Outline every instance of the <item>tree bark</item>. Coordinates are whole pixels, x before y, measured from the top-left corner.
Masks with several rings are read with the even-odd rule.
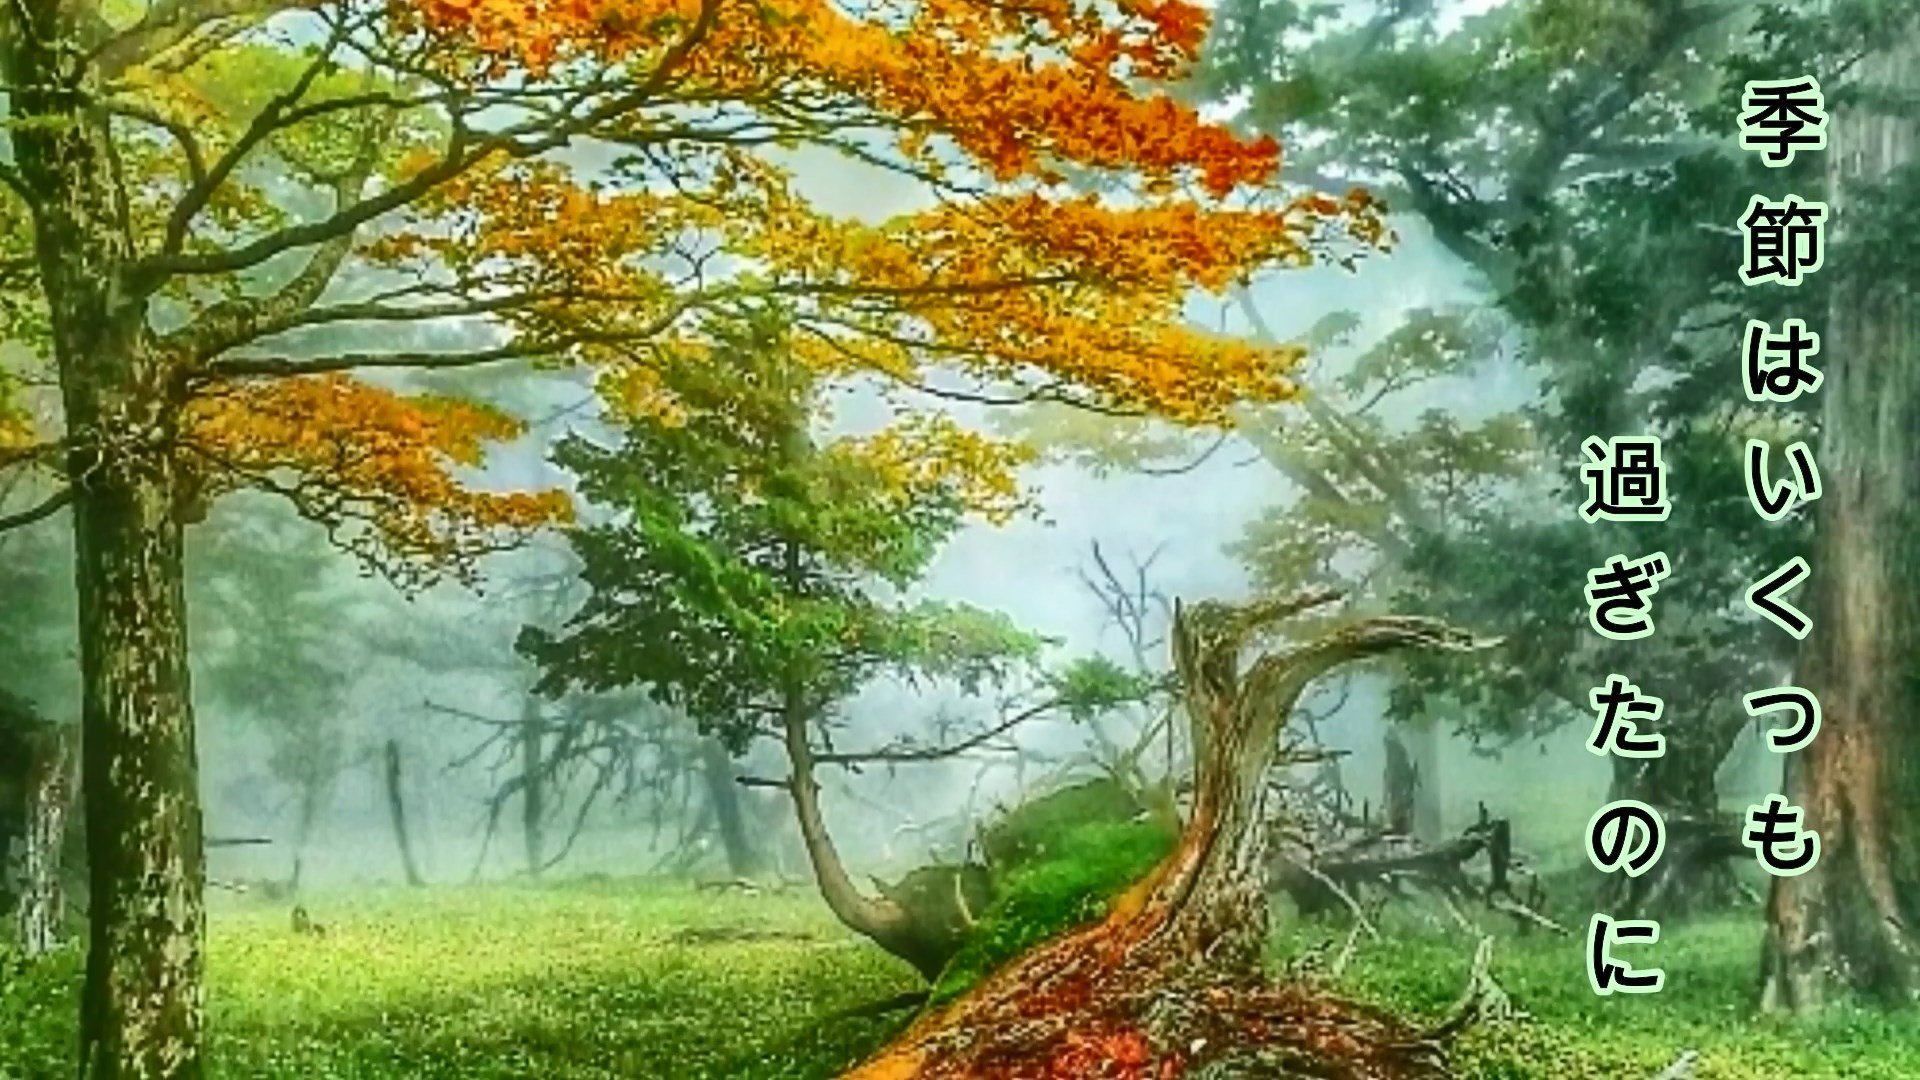
[[[389,739],[385,745],[384,766],[385,787],[391,824],[401,858],[404,875],[408,885],[418,887],[425,883],[414,854],[406,815],[402,785],[402,759],[401,750],[397,739]]]
[[[18,189],[32,211],[37,272],[49,306],[52,352],[60,386],[69,452],[64,464],[72,499],[81,677],[82,776],[89,870],[90,946],[82,999],[80,1074],[97,1078],[188,1078],[200,1075],[203,862],[193,720],[186,650],[177,425],[183,396],[174,359],[157,352],[146,321],[146,295],[128,272],[137,253],[115,167],[109,119],[68,73],[69,52],[87,6],[26,0],[7,17],[3,50]]]
[[[715,737],[703,737],[700,750],[703,779],[709,804],[713,807],[716,830],[720,836],[731,875],[737,878],[750,878],[764,871],[765,865],[761,850],[748,834],[740,787],[735,778],[732,760],[726,749]]]
[[[72,800],[75,769],[67,733],[56,729],[47,731],[33,762],[26,803],[27,811],[18,917],[21,946],[28,957],[40,956],[56,946],[64,917],[63,857],[67,814]]]
[[[1804,825],[1821,836],[1820,862],[1806,874],[1773,881],[1762,967],[1763,1008],[1806,1013],[1849,995],[1910,1003],[1920,990],[1920,829],[1920,699],[1913,676],[1920,649],[1920,588],[1913,570],[1920,552],[1920,309],[1904,280],[1895,286],[1867,281],[1835,289],[1817,364],[1824,372],[1818,464],[1822,481],[1806,609],[1813,621],[1796,682],[1818,696],[1824,723],[1815,740],[1788,759],[1788,798],[1807,812]],[[1871,92],[1835,106],[1826,150],[1836,251],[1849,242],[1849,213],[1861,188],[1883,180],[1901,182],[1910,193],[1920,128],[1893,103],[1920,92],[1920,43],[1911,27],[1857,64],[1854,77]]]
[[[1192,804],[1180,840],[1165,861],[1119,898],[1101,923],[1037,946],[949,1005],[926,1015],[889,1048],[850,1075],[850,1080],[898,1080],[980,1076],[1109,1075],[1117,1063],[1128,1076],[1169,1075],[1199,1068],[1221,1076],[1411,1077],[1444,1075],[1437,1048],[1384,1017],[1302,987],[1266,987],[1260,971],[1267,935],[1265,781],[1294,705],[1311,681],[1344,664],[1404,647],[1475,648],[1476,642],[1432,620],[1392,617],[1366,619],[1255,661],[1242,676],[1242,653],[1256,635],[1292,615],[1333,602],[1339,594],[1323,592],[1242,607],[1211,603],[1176,608],[1172,637],[1175,664],[1186,699],[1195,763]]]

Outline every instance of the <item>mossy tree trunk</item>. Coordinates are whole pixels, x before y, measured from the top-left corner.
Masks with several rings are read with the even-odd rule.
[[[1432,620],[1392,617],[1366,619],[1256,660],[1243,672],[1243,653],[1258,635],[1294,614],[1331,603],[1339,594],[1323,592],[1241,607],[1210,602],[1177,609],[1171,638],[1194,746],[1194,793],[1180,840],[1164,861],[1117,901],[1103,922],[1032,949],[917,1025],[852,1076],[860,1080],[1006,1075],[1109,1075],[1162,1075],[1158,1070],[1207,1066],[1221,1075],[1424,1076],[1440,1073],[1438,1050],[1385,1017],[1300,987],[1267,987],[1260,971],[1269,928],[1266,868],[1265,782],[1296,701],[1311,681],[1342,665],[1405,647],[1471,648],[1469,638]]]
[[[1920,550],[1920,307],[1908,284],[1862,282],[1835,289],[1819,356],[1821,425],[1817,459],[1823,483],[1805,608],[1813,621],[1796,682],[1819,697],[1824,725],[1815,739],[1788,760],[1788,799],[1806,810],[1805,826],[1821,835],[1821,860],[1810,872],[1773,882],[1763,957],[1762,1003],[1769,1010],[1808,1012],[1852,994],[1908,1004],[1920,991],[1920,734],[1920,584],[1915,569]],[[1849,212],[1862,188],[1884,182],[1904,183],[1911,193],[1920,125],[1898,102],[1920,91],[1920,42],[1911,28],[1857,63],[1853,76],[1869,94],[1836,101],[1827,148],[1836,251],[1849,243]],[[1845,273],[1837,257],[1825,273]]]
[[[52,356],[60,383],[67,445],[65,468],[72,509],[81,675],[82,778],[89,867],[90,945],[83,996],[80,1044],[81,1074],[97,1078],[189,1078],[200,1070],[203,864],[193,719],[187,663],[180,504],[184,485],[175,429],[184,393],[178,359],[160,350],[146,320],[150,281],[140,280],[128,208],[116,172],[109,117],[72,73],[74,44],[94,10],[90,5],[23,0],[8,19],[0,56],[8,82],[14,188],[32,212],[36,264],[48,304]]]

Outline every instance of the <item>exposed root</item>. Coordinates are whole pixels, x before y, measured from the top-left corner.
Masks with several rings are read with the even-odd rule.
[[[859,1080],[1057,1080],[1098,1077],[1144,1080],[1317,1077],[1332,1080],[1437,1080],[1448,1076],[1444,1046],[1460,1029],[1482,1017],[1512,1013],[1505,996],[1486,973],[1491,943],[1483,944],[1461,1006],[1439,1027],[1419,1032],[1381,1011],[1337,997],[1311,978],[1272,983],[1251,977],[1216,975],[1206,968],[1169,963],[1150,943],[1129,947],[1125,937],[1105,927],[1060,942],[1023,963],[1022,992],[963,1000],[957,1009],[926,1018],[920,1039],[910,1034],[893,1051],[852,1075]]]

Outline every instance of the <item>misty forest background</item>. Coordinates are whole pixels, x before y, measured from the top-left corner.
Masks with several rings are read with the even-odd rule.
[[[520,363],[392,374],[385,385],[489,403],[527,423],[461,475],[477,490],[568,491],[578,517],[478,557],[468,576],[411,586],[280,494],[254,490],[207,501],[185,532],[188,639],[206,848],[207,1071],[247,1077],[838,1076],[1029,945],[1098,917],[1176,842],[1193,758],[1174,655],[1175,606],[1333,588],[1343,595],[1308,631],[1383,612],[1437,617],[1483,640],[1469,652],[1411,652],[1321,678],[1299,703],[1271,774],[1268,970],[1421,1024],[1444,1024],[1470,987],[1451,1067],[1475,1077],[1894,1077],[1920,1074],[1912,979],[1867,943],[1815,1001],[1769,937],[1769,880],[1735,836],[1739,814],[1787,781],[1739,696],[1793,680],[1795,643],[1738,606],[1745,587],[1795,553],[1828,574],[1816,505],[1770,525],[1751,511],[1739,469],[1745,439],[1826,441],[1851,406],[1864,432],[1915,414],[1886,395],[1753,406],[1739,390],[1737,328],[1871,305],[1891,338],[1862,338],[1909,370],[1912,320],[1916,29],[1900,4],[1700,0],[1219,0],[1200,65],[1174,92],[1240,131],[1281,140],[1284,183],[1339,194],[1362,184],[1387,206],[1392,250],[1268,274],[1186,301],[1184,319],[1219,335],[1306,346],[1303,400],[1235,405],[1229,426],[1186,426],[1065,403],[922,395],[954,459],[1010,454],[1019,490],[969,490],[968,463],[903,482],[922,496],[903,510],[835,463],[832,440],[884,416],[886,397],[868,383],[833,385],[783,358],[779,318],[738,329],[725,373],[671,367],[662,376],[692,416],[613,416],[590,370]],[[28,857],[51,777],[71,768],[81,689],[72,525],[43,474],[1,472],[0,641],[0,899],[12,916],[0,932],[0,1078],[72,1075],[90,907],[84,815],[68,812],[49,891]],[[1798,289],[1740,287],[1738,217],[1753,193],[1841,200],[1827,151],[1769,170],[1734,141],[1742,83],[1805,73],[1821,77],[1835,121],[1886,124],[1886,158],[1859,175],[1822,271]],[[1675,509],[1659,524],[1583,524],[1577,464],[1585,437],[1661,434]],[[785,153],[796,187],[821,211],[879,222],[932,205],[920,181],[820,149]],[[1609,555],[1670,555],[1650,641],[1611,643],[1589,629],[1581,584]],[[1615,670],[1666,700],[1667,757],[1650,763],[1595,756],[1586,692]],[[1593,911],[1661,920],[1662,942],[1632,956],[1668,972],[1659,996],[1594,996],[1579,939]],[[1601,879],[1580,846],[1593,811],[1626,796],[1660,807],[1671,829],[1662,865],[1644,879]],[[305,355],[479,340],[471,322],[307,330]],[[32,346],[13,344],[0,369],[44,419],[58,412]],[[812,604],[832,632],[795,643],[746,607]],[[1904,461],[1860,505],[1897,506],[1914,494]],[[1914,670],[1909,626],[1885,635],[1877,661]],[[1899,624],[1916,583],[1901,579],[1876,626]],[[1833,608],[1815,606],[1814,639],[1841,638]],[[1828,739],[1849,739],[1844,704],[1827,703]],[[1899,809],[1874,837],[1910,845]],[[1912,726],[1896,695],[1876,724]]]

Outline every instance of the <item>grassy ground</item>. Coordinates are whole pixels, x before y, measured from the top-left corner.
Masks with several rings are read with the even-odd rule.
[[[913,988],[911,972],[836,928],[812,898],[702,895],[685,886],[603,883],[540,890],[505,887],[378,892],[318,899],[310,905],[329,930],[321,940],[293,936],[283,907],[226,902],[213,913],[209,947],[210,1072],[216,1077],[331,1078],[792,1078],[832,1076],[888,1037],[888,1021],[833,1019],[831,1014]],[[1864,1012],[1791,1027],[1752,1022],[1744,1006],[1754,969],[1757,928],[1749,919],[1670,928],[1657,951],[1670,987],[1655,997],[1598,999],[1588,991],[1576,942],[1537,936],[1501,940],[1493,971],[1532,1021],[1470,1034],[1456,1058],[1467,1077],[1632,1080],[1653,1075],[1685,1048],[1701,1051],[1700,1080],[1815,1080],[1920,1076],[1920,1021]],[[72,951],[28,969],[0,960],[0,1078],[69,1076],[78,956]],[[1460,989],[1471,947],[1457,935],[1413,928],[1360,950],[1346,971],[1345,986],[1359,996],[1426,1016],[1442,1014]],[[1280,958],[1337,933],[1309,927],[1275,942]]]

